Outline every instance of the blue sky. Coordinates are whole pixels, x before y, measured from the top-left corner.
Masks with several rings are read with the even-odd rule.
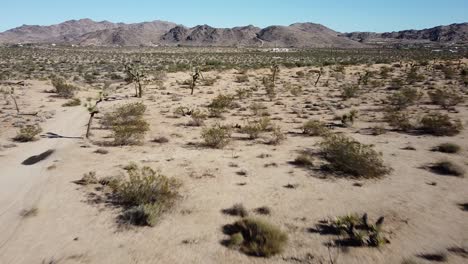
[[[219,27],[228,27],[252,24],[261,27],[272,25],[288,25],[295,22],[313,22],[322,24],[340,32],[359,31],[375,31],[380,32],[407,29],[419,29],[441,25],[463,22],[468,22],[468,0],[350,0],[346,1],[330,0],[202,0],[195,1],[181,0],[77,0],[73,1],[59,0],[2,0],[0,12],[0,32],[24,24],[50,25],[72,19],[89,18],[100,21],[105,20],[130,23],[157,20],[164,20],[174,22],[188,26],[203,24]]]

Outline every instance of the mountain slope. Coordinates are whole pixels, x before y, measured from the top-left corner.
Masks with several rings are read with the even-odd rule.
[[[429,42],[446,43],[450,42],[455,43],[468,43],[468,23],[462,23],[458,24],[453,24],[445,26],[441,26],[420,30],[407,30],[395,32],[382,33],[362,32],[355,32],[344,34],[348,37],[353,40],[363,43],[388,42],[397,42],[401,43],[410,42]]]
[[[150,46],[157,45],[174,46],[178,45],[191,46],[241,46],[264,47],[332,48],[355,48],[364,47],[368,44],[380,42],[385,43],[415,43],[426,42],[449,43],[453,42],[468,43],[468,23],[450,25],[421,30],[410,30],[387,33],[357,32],[342,34],[319,24],[309,23],[298,23],[287,26],[270,26],[263,29],[251,25],[242,27],[226,28],[217,28],[206,25],[201,25],[190,28],[170,22],[158,21],[129,24],[119,23],[112,23],[107,21],[97,22],[87,19],[71,20],[60,24],[48,26],[34,26],[26,25],[0,33],[0,43],[42,43],[75,44],[85,46]]]

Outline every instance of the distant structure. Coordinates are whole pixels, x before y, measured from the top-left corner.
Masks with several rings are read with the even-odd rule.
[[[277,53],[284,52],[290,52],[290,49],[288,48],[274,48],[270,51],[275,52],[279,52]]]

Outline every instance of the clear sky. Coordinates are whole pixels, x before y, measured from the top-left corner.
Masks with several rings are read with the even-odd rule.
[[[129,23],[158,20],[165,20],[189,26],[204,24],[219,27],[231,27],[252,24],[256,26],[263,27],[270,25],[287,25],[297,22],[313,22],[322,24],[340,32],[361,31],[373,31],[380,32],[407,29],[419,29],[454,23],[468,22],[468,0],[339,0],[200,0],[196,1],[180,0],[76,0],[72,1],[62,0],[1,0],[0,9],[0,32],[24,24],[50,25],[72,19],[89,18],[100,21],[104,20]]]

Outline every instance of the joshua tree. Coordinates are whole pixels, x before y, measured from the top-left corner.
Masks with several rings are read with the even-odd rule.
[[[203,80],[204,78],[201,72],[201,70],[197,67],[196,67],[193,74],[192,75],[192,81],[190,85],[191,89],[191,95],[193,95],[195,86],[196,86],[196,83],[199,77],[200,79],[200,76]]]
[[[129,64],[125,65],[125,71],[127,75],[126,80],[129,83],[134,83],[135,87],[136,97],[141,98],[143,94],[145,78],[147,77],[133,64],[127,65]]]
[[[317,73],[318,75],[318,76],[314,84],[315,88],[316,87],[323,73],[323,68],[320,68],[320,70],[313,70],[310,72]]]
[[[90,131],[93,119],[95,115],[99,113],[99,111],[97,107],[100,102],[102,102],[103,98],[102,97],[102,93],[99,94],[99,99],[96,101],[94,105],[91,105],[91,103],[86,104],[87,109],[90,115],[89,121],[88,122],[86,134],[86,138],[89,138],[90,134]]]

